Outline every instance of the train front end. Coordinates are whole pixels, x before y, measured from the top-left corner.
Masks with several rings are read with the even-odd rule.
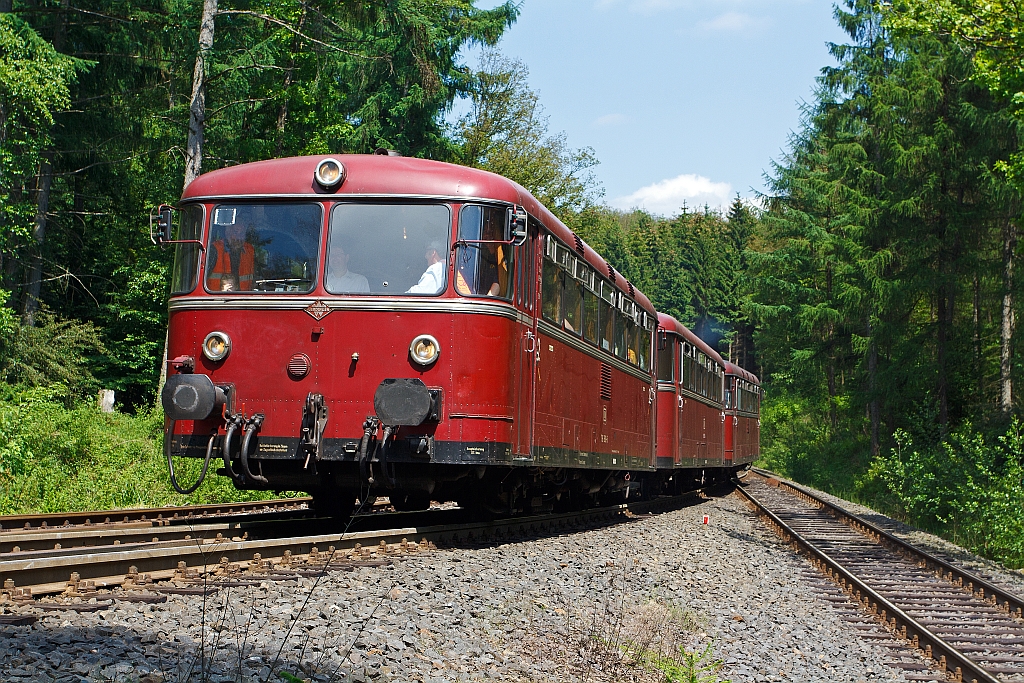
[[[511,286],[524,231],[516,186],[496,176],[424,160],[355,155],[285,159],[249,164],[204,174],[188,187],[179,206],[176,253],[169,313],[168,378],[161,395],[166,417],[165,453],[171,466],[178,457],[199,458],[242,489],[293,490],[310,492],[319,511],[336,517],[348,514],[354,501],[385,492],[399,509],[419,509],[484,475],[488,465],[511,464],[524,438],[514,433],[518,376],[532,371],[520,351],[532,333]]]

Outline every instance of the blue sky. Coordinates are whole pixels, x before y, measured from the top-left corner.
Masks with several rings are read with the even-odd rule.
[[[763,174],[781,155],[790,133],[799,126],[799,103],[811,99],[815,78],[823,66],[834,64],[825,43],[846,39],[834,21],[832,1],[822,0],[522,0],[520,18],[502,40],[499,50],[528,64],[531,88],[538,91],[553,132],[565,131],[572,147],[592,147],[602,164],[595,171],[605,187],[605,202],[620,209],[640,206],[660,215],[675,214],[684,201],[691,207],[728,205],[736,192],[746,197],[763,188]],[[476,67],[477,56],[467,54],[467,64]],[[498,2],[483,0],[476,5],[489,8]]]

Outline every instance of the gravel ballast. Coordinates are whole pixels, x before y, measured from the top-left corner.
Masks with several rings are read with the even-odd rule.
[[[733,681],[903,681],[902,673],[886,665],[886,649],[865,639],[801,576],[811,565],[780,544],[735,494],[703,500],[683,509],[589,531],[471,548],[444,549],[397,559],[393,565],[331,573],[319,580],[304,579],[225,589],[206,597],[173,595],[161,604],[118,603],[95,612],[43,612],[31,607],[4,608],[8,612],[38,614],[33,626],[0,626],[0,679],[7,681],[211,681],[281,680],[282,670],[302,679],[325,681],[449,681],[664,680],[652,667],[650,653],[668,654],[680,647],[699,654],[710,648],[702,663],[723,660],[718,676]]]

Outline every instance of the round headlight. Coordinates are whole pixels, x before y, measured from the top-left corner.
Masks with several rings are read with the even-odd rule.
[[[220,361],[227,357],[231,348],[231,342],[229,336],[222,332],[216,331],[210,333],[205,337],[202,348],[203,353],[205,357],[212,361]]]
[[[321,161],[318,165],[315,172],[315,178],[318,184],[327,189],[333,188],[339,185],[343,182],[345,175],[345,168],[340,162],[332,158],[328,158]]]
[[[440,354],[440,346],[437,340],[433,336],[424,334],[416,337],[410,344],[410,355],[413,361],[421,365],[428,365],[436,361]]]

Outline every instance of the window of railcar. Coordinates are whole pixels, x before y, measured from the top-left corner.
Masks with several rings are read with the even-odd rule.
[[[689,363],[689,346],[686,342],[681,345],[681,361],[680,382],[683,388],[689,389],[691,375],[691,371]]]
[[[582,335],[582,320],[583,286],[573,275],[575,268],[575,258],[570,261],[570,270],[563,273],[564,288],[563,293],[563,329],[576,335]]]
[[[615,326],[615,313],[614,305],[616,291],[607,283],[602,283],[601,290],[601,299],[598,304],[599,310],[599,321],[601,333],[601,338],[600,345],[602,349],[611,353],[613,349]]]
[[[502,207],[467,205],[462,207],[459,218],[459,234],[456,252],[455,286],[457,293],[466,296],[486,296],[510,299],[513,292],[512,261],[513,245],[498,243],[505,240],[505,229],[508,209]]]
[[[200,253],[198,244],[176,244],[172,277],[171,294],[188,294],[195,290],[198,283],[198,277],[199,257]],[[200,240],[203,226],[204,210],[203,205],[190,205],[182,209],[177,232],[175,239],[182,240]]]
[[[450,252],[451,209],[445,204],[393,204],[343,203],[335,206],[332,212],[327,251],[325,287],[331,294],[437,296],[446,290]]]
[[[600,305],[600,300],[591,288],[584,287],[583,294],[583,333],[586,340],[596,345],[600,346],[600,319],[599,315]]]
[[[542,313],[543,317],[557,324],[560,323],[562,290],[561,281],[561,271],[555,263],[545,258],[543,263],[542,284]]]
[[[224,292],[241,293],[272,292],[305,293],[312,291],[316,281],[322,220],[322,206],[318,203],[257,203],[253,204],[222,204],[214,207],[209,233],[209,244],[206,257],[205,286],[208,291],[216,293]]]
[[[675,376],[674,370],[675,366],[675,353],[677,344],[674,337],[663,331],[659,331],[657,336],[658,340],[657,361],[657,376],[659,381],[663,381],[670,382],[674,380]]]
[[[651,331],[646,313],[642,318],[642,325],[638,327],[638,350],[639,366],[644,372],[649,371],[650,367],[651,353]]]
[[[613,315],[615,319],[613,349],[613,353],[617,356],[623,359],[627,359],[628,337],[628,333],[626,319],[622,312],[621,305],[613,308]]]

